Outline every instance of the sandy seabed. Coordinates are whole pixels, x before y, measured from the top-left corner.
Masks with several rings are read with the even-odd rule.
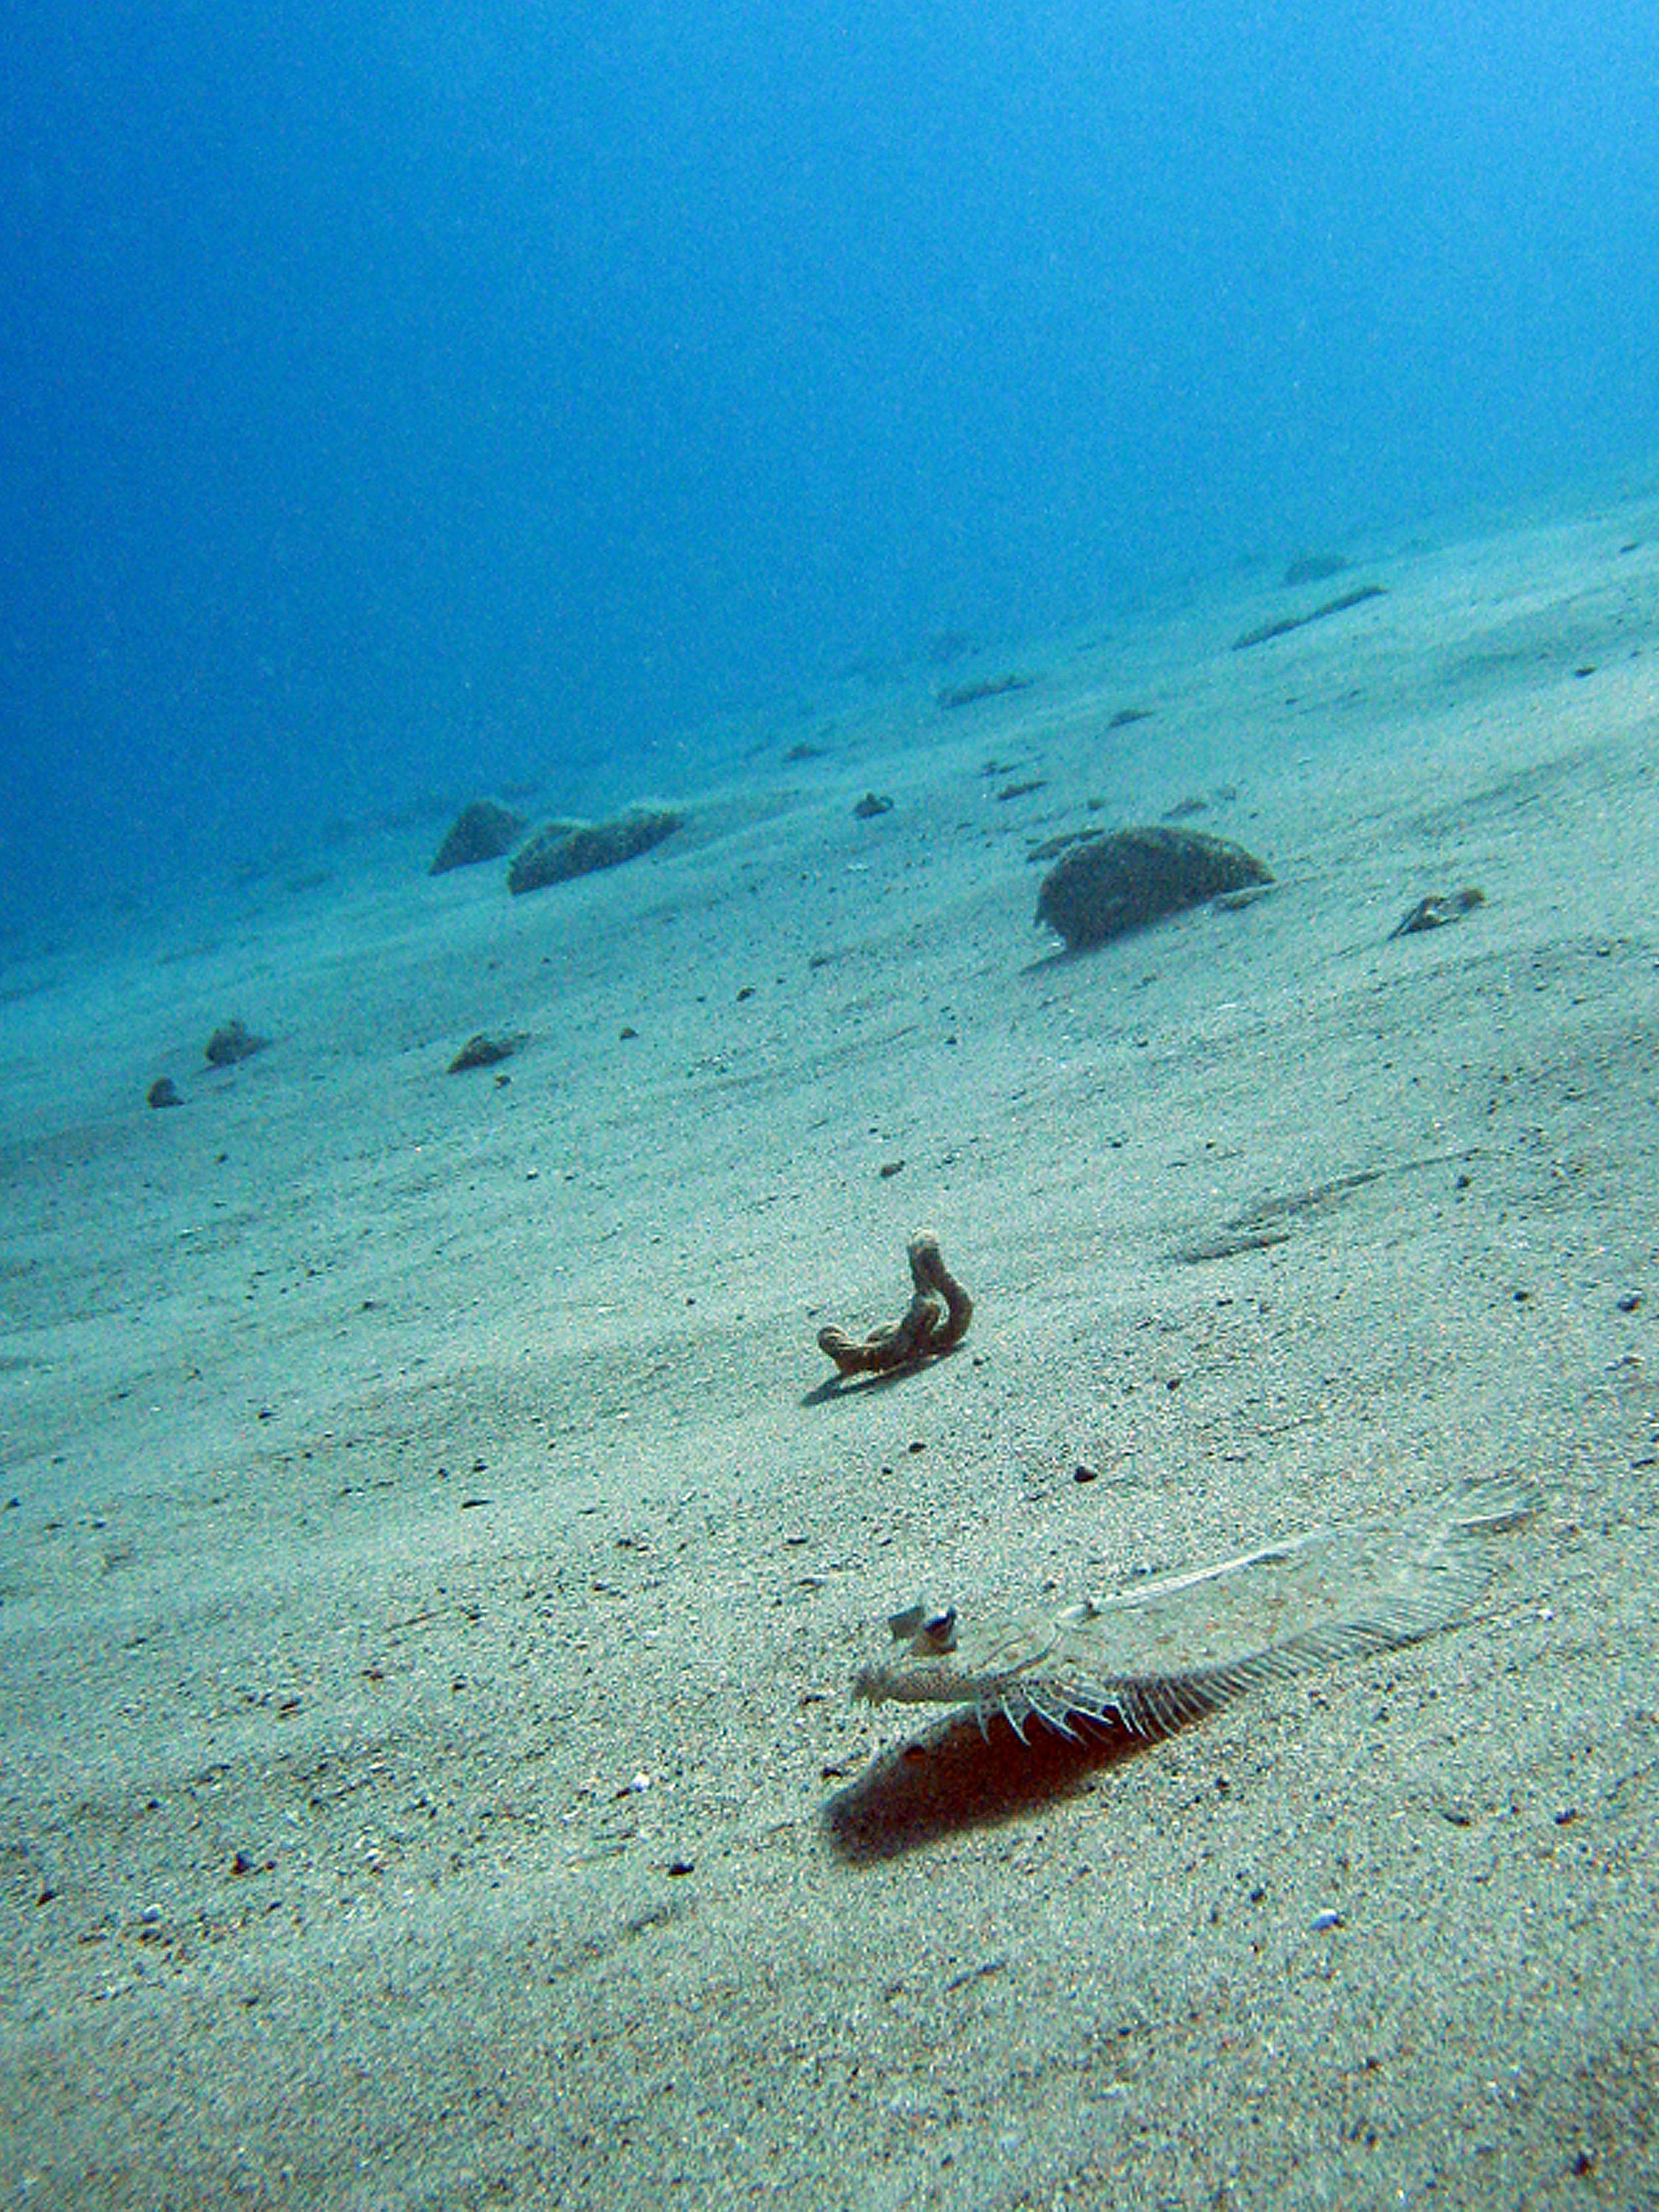
[[[684,831],[629,866],[513,901],[496,866],[428,878],[434,831],[363,841],[319,879],[276,878],[109,939],[15,957],[0,980],[2,1233],[0,2203],[59,2208],[894,2207],[1659,2206],[1659,502],[1637,498],[1358,559],[1338,582],[1289,590],[1265,577],[951,671],[1033,683],[946,712],[933,670],[848,691],[738,761],[687,763]],[[1327,1522],[1391,1516],[1462,1474],[1528,1474],[1547,1497],[1467,1623],[1409,1648],[1262,1690],[1158,1744],[1065,1741],[848,1698],[896,1606],[1056,1603]],[[1176,811],[1267,860],[1277,888],[1069,958],[1032,927],[1041,840]],[[978,1309],[960,1350],[895,1382],[830,1389],[817,1328],[896,1319],[916,1229],[935,1229]],[[1474,884],[1486,903],[1441,930],[1389,936],[1419,899]],[[1243,651],[1236,638],[1369,582],[1382,594]],[[528,1036],[500,1070],[445,1073],[477,1030]],[[214,1073],[202,1045],[233,1014],[273,1042]]]

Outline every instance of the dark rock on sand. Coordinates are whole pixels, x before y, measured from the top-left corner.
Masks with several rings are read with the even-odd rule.
[[[866,793],[854,805],[852,811],[856,819],[864,820],[877,818],[892,811],[896,803],[890,796],[881,795],[872,791]]]
[[[473,1069],[495,1066],[514,1056],[530,1040],[526,1033],[477,1034],[471,1038],[448,1066],[447,1073],[453,1075]]]
[[[216,1028],[205,1048],[205,1058],[211,1066],[220,1068],[233,1066],[266,1048],[270,1040],[252,1032],[239,1020],[234,1019]]]
[[[1133,828],[1072,847],[1043,878],[1037,906],[1037,920],[1051,927],[1073,951],[1095,946],[1222,895],[1274,881],[1270,871],[1242,847],[1206,834],[1161,825]]]
[[[164,1076],[152,1083],[146,1093],[146,1103],[153,1110],[183,1106],[184,1101],[172,1079]]]
[[[538,831],[516,854],[508,873],[508,888],[515,896],[623,863],[658,846],[683,825],[684,816],[672,810],[639,810],[606,822],[586,826],[555,822]]]
[[[1011,672],[1002,674],[945,688],[937,694],[937,704],[941,709],[951,711],[1030,688],[1036,681],[1033,676]]]
[[[1340,554],[1328,552],[1308,555],[1291,561],[1285,570],[1282,581],[1286,587],[1296,587],[1328,580],[1347,569],[1350,564],[1346,557]]]
[[[526,817],[493,799],[471,802],[456,818],[446,836],[428,872],[434,875],[497,859],[509,852],[526,828]]]
[[[1385,586],[1370,583],[1340,594],[1302,614],[1282,617],[1254,628],[1234,641],[1234,651],[1245,650],[1289,634],[1369,602],[1385,594]]]

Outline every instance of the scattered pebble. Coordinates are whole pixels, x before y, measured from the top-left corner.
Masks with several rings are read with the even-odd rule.
[[[475,1069],[495,1066],[515,1055],[529,1041],[527,1035],[521,1033],[481,1033],[471,1037],[448,1065],[447,1073],[453,1075]]]
[[[267,1048],[269,1040],[250,1031],[240,1020],[234,1019],[221,1025],[214,1030],[204,1048],[204,1057],[210,1065],[216,1067],[228,1066],[251,1057]]]

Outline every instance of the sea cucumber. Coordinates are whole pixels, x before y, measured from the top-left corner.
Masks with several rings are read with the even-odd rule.
[[[833,1324],[819,1331],[817,1342],[843,1375],[893,1372],[951,1351],[966,1333],[974,1311],[972,1298],[945,1266],[937,1237],[924,1233],[913,1239],[907,1249],[915,1291],[910,1305],[900,1322],[879,1328],[860,1340]]]

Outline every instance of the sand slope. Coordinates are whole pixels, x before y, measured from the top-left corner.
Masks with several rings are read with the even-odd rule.
[[[1233,639],[1320,594],[1255,584],[1028,649],[1030,689],[942,714],[921,677],[825,712],[812,759],[701,763],[691,833],[623,869],[511,902],[495,868],[427,880],[424,841],[364,847],[325,883],[220,903],[146,941],[18,971],[1,1013],[3,1836],[0,2160],[16,2203],[70,2207],[805,2206],[1574,2204],[1658,2203],[1659,1411],[1651,1333],[1659,1304],[1659,509],[1632,502],[1356,564],[1384,596],[1243,653]],[[911,1595],[1077,1596],[1323,1521],[1400,1509],[1463,1471],[1531,1472],[1549,1501],[1468,1626],[1406,1651],[1267,1691],[1154,1747],[1076,1747],[853,1708],[847,1680]],[[1154,820],[1191,797],[1279,876],[1270,896],[1063,961],[1034,929],[1030,842],[1085,823]],[[934,1227],[979,1307],[961,1352],[894,1384],[827,1391],[817,1328],[897,1317],[909,1231]],[[476,1029],[529,1031],[507,1084],[443,1069]],[[1488,903],[1452,928],[1390,941],[1408,906],[1470,883]],[[201,1043],[232,1012],[276,1040],[258,1060],[210,1075]],[[143,1088],[167,1072],[188,1103],[153,1114]]]

